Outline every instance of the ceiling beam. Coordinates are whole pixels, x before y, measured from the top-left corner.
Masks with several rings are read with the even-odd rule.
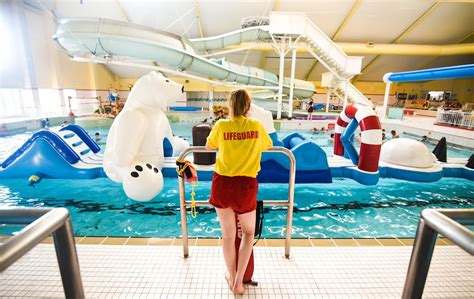
[[[412,56],[449,56],[474,54],[474,43],[462,43],[439,45],[407,44],[378,44],[356,43],[346,43],[336,42],[336,45],[340,47],[347,55],[389,55]],[[203,57],[219,56],[223,54],[241,51],[245,50],[261,52],[266,51],[269,53],[273,50],[272,44],[267,42],[245,42],[238,45],[233,45],[225,47],[222,51],[214,52]],[[303,54],[308,54],[308,49],[301,45],[297,46],[296,53]],[[305,58],[312,58],[310,57],[298,57],[298,59]],[[267,54],[266,58],[270,58]],[[468,38],[462,40],[464,41]]]
[[[416,69],[423,69],[428,68],[428,66],[438,59],[438,58],[442,56],[437,56],[433,57],[426,62],[417,66]],[[457,42],[457,44],[461,44],[465,42],[467,40],[474,36],[474,31],[473,31],[466,35]],[[474,51],[474,46],[473,49]]]
[[[331,39],[334,41],[338,38],[340,34],[347,25],[353,16],[360,5],[362,1],[363,0],[356,0],[342,22],[339,26],[335,33],[332,37]],[[309,80],[309,78],[313,72],[316,68],[318,63],[317,59],[305,77],[305,80]]]
[[[333,36],[332,39],[334,41],[336,40],[345,28],[361,4],[362,0],[356,0],[348,13]]]
[[[275,0],[272,8],[272,11],[278,11],[280,8],[280,0]]]
[[[457,3],[473,3],[473,0],[438,0],[438,2]]]
[[[392,41],[392,44],[397,44],[407,35],[411,32],[437,9],[441,3],[440,2],[436,2],[429,8],[410,25],[400,34],[398,35],[396,39]],[[361,75],[368,69],[377,61],[380,59],[380,55],[378,55],[372,59],[361,71],[361,74],[358,75],[354,77],[352,81],[353,83],[357,82]]]
[[[201,17],[200,8],[198,0],[194,0],[194,9],[196,17],[199,30],[201,38],[204,38],[204,33],[201,21]]]

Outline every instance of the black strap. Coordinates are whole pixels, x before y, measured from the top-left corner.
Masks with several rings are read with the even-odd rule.
[[[193,175],[189,165],[188,166],[188,162],[184,161],[178,161],[177,159],[176,164],[178,167],[178,176],[183,178],[183,177],[187,179],[191,178],[192,176]],[[184,168],[184,172],[183,170]]]
[[[263,230],[264,212],[264,208],[263,201],[257,201],[256,216],[256,223],[255,228],[254,237],[258,237],[257,238],[253,245],[256,245],[260,238]]]

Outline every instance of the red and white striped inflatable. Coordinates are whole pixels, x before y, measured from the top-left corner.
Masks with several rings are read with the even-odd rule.
[[[361,130],[361,144],[359,156],[358,169],[368,172],[377,172],[379,161],[382,142],[382,133],[380,121],[372,108],[358,104],[346,106],[344,110],[340,114],[335,126],[334,150],[334,154],[338,156],[344,156],[344,147],[340,139],[350,121],[355,118],[358,123]]]

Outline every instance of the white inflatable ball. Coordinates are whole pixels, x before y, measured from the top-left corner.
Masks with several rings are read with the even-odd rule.
[[[384,143],[381,148],[381,153],[380,160],[384,162],[407,167],[420,168],[429,168],[434,166],[437,159],[426,146],[424,143],[416,140],[405,138],[395,138]]]
[[[155,166],[149,163],[143,163],[140,162],[132,164],[127,175],[123,179],[123,188],[127,197],[133,200],[140,201],[148,201],[152,199],[160,193],[163,187],[163,176],[160,170]]]
[[[173,139],[173,156],[175,157],[180,155],[185,149],[189,148],[190,145],[188,141],[180,137],[176,136],[174,136]]]

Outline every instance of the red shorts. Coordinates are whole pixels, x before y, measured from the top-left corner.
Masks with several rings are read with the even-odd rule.
[[[250,212],[256,209],[257,203],[258,182],[256,178],[241,176],[230,177],[217,174],[219,173],[214,172],[209,203],[215,207],[224,209],[226,208],[230,208],[237,214],[242,214]]]

